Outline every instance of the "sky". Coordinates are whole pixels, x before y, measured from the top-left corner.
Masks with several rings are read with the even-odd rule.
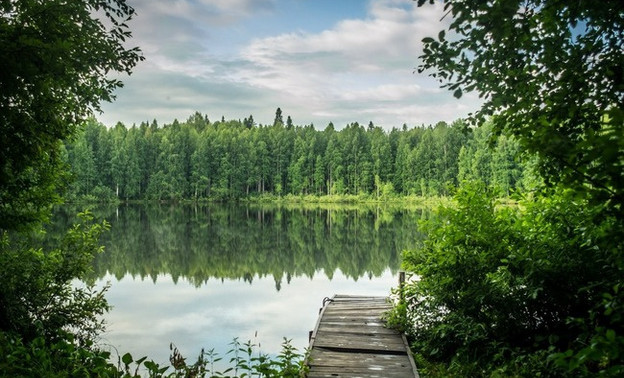
[[[96,117],[108,127],[120,122],[128,126],[155,119],[162,125],[176,119],[184,121],[197,110],[213,121],[245,118],[252,114],[256,123],[272,124],[278,107],[298,125],[313,124],[321,130],[331,121],[338,129],[354,121],[367,125],[370,121],[385,128],[449,122],[465,116],[480,106],[477,95],[466,94],[458,101],[434,79],[415,71],[422,51],[421,38],[436,35],[450,20],[444,18],[440,3],[420,8],[411,0],[127,0],[138,14],[129,24],[133,37],[129,45],[142,48],[145,61],[139,63],[130,77],[122,76],[124,87],[116,91],[116,102],[102,104],[103,113]]]

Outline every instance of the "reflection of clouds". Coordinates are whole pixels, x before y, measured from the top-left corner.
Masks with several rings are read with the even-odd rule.
[[[98,284],[103,285],[107,280],[114,281],[107,295],[108,302],[115,307],[106,317],[108,330],[103,336],[104,344],[111,344],[121,353],[129,352],[136,357],[147,355],[159,363],[167,363],[169,354],[169,343],[173,342],[191,362],[203,347],[207,350],[214,348],[223,357],[234,337],[239,337],[241,342],[260,342],[262,352],[274,354],[279,353],[284,337],[291,338],[294,346],[301,352],[308,344],[308,332],[314,327],[323,298],[337,294],[388,295],[391,287],[396,286],[396,277],[389,271],[374,279],[360,278],[357,282],[344,276],[340,271],[336,271],[332,280],[320,274],[311,279],[304,277],[294,278],[278,292],[272,277],[254,277],[253,284],[238,280],[210,280],[199,288],[181,278],[176,285],[169,275],[159,275],[156,283],[127,276],[116,282],[110,275],[101,279]],[[259,338],[253,339],[256,332]]]

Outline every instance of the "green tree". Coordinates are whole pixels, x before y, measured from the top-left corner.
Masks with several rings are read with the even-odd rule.
[[[492,184],[499,190],[502,195],[509,196],[512,189],[516,187],[521,175],[519,146],[514,139],[501,135],[497,140],[496,145],[492,153],[491,167],[492,177]]]
[[[250,115],[249,118],[245,118],[243,122],[246,128],[250,129],[254,127],[255,126],[255,122],[253,116],[254,115]]]
[[[326,170],[326,164],[324,160],[324,157],[321,153],[316,156],[314,167],[314,193],[318,195],[322,195],[325,191],[325,186],[327,181]]]
[[[554,0],[477,2],[466,0],[447,0],[444,7],[453,18],[446,31],[441,31],[436,38],[425,38],[420,71],[429,71],[459,98],[465,92],[475,91],[484,98],[484,105],[472,118],[473,122],[482,122],[491,115],[495,134],[500,134],[505,130],[516,136],[523,148],[540,156],[540,172],[551,182],[562,182],[601,203],[606,203],[611,211],[620,212],[624,195],[624,171],[621,167],[624,160],[624,108],[624,70],[624,4],[617,0],[575,3]],[[421,7],[427,0],[418,0]]]
[[[192,185],[195,198],[209,196],[211,188],[214,182],[216,176],[218,159],[217,161],[215,157],[217,152],[213,143],[214,131],[210,129],[206,129],[199,135],[197,148],[191,157],[192,171]]]
[[[155,119],[150,126],[144,130],[144,148],[141,161],[142,165],[142,185],[145,189],[145,198],[155,198],[153,195],[160,184],[153,183],[154,175],[160,170],[160,152],[162,141],[162,134],[159,130]]]
[[[345,170],[343,160],[342,146],[337,134],[332,128],[328,128],[324,131],[328,134],[328,143],[325,155],[325,160],[327,161],[328,169],[328,179],[327,186],[328,194],[344,194],[345,186],[344,178]]]
[[[110,148],[110,144],[106,137],[106,127],[100,123],[94,118],[89,118],[86,122],[84,133],[84,137],[93,154],[93,157],[95,165],[94,185],[102,187],[108,176],[110,174]]]
[[[112,132],[112,139],[113,143],[112,150],[111,169],[111,173],[113,188],[112,188],[118,198],[122,197],[125,184],[127,164],[128,154],[126,150],[126,144],[125,142],[127,131],[126,127],[120,122],[118,122]]]
[[[0,152],[0,229],[4,230],[22,227],[38,220],[48,212],[51,203],[55,201],[57,188],[60,184],[62,168],[59,155],[60,141],[72,136],[78,128],[94,111],[98,111],[100,102],[113,100],[115,91],[122,83],[108,74],[115,72],[129,72],[142,57],[137,48],[127,48],[124,42],[130,35],[126,22],[135,12],[124,0],[98,1],[50,1],[26,0],[3,2],[0,11],[0,47],[2,54],[0,65],[0,133],[2,140]]]
[[[458,208],[443,212],[430,231],[431,237],[421,250],[408,254],[411,266],[421,279],[413,285],[410,318],[419,352],[442,363],[455,375],[488,375],[618,376],[624,374],[624,358],[620,352],[624,342],[624,298],[621,279],[624,274],[624,229],[622,207],[624,184],[624,118],[623,113],[624,5],[621,1],[589,2],[568,2],[552,0],[483,2],[448,0],[443,4],[452,22],[434,38],[425,38],[420,71],[428,70],[459,98],[465,92],[476,91],[485,103],[471,119],[477,125],[491,116],[494,136],[515,137],[522,149],[535,154],[540,172],[549,186],[514,209],[497,209],[491,198],[483,196],[483,186],[459,191]],[[489,156],[487,165],[476,149],[473,158],[479,171],[490,167],[489,179],[500,178],[496,170],[501,164]],[[428,1],[418,0],[420,7]]]
[[[282,112],[281,108],[278,107],[276,110],[275,117],[273,124],[273,126],[282,125],[282,126],[284,125]]]
[[[369,129],[371,148],[371,157],[373,165],[373,176],[379,176],[380,182],[387,182],[391,180],[392,176],[392,166],[393,160],[391,154],[391,147],[388,135],[379,127],[374,127],[373,130]]]
[[[264,193],[268,188],[271,176],[270,154],[269,147],[268,133],[262,133],[256,132],[254,138],[258,141],[254,143],[256,151],[256,161],[255,165],[258,167],[257,190],[260,193]]]
[[[373,185],[372,167],[370,161],[370,145],[364,128],[356,122],[349,125],[339,133],[343,142],[343,158],[346,176],[346,182],[347,188],[350,194],[360,194],[361,192],[368,193],[372,189]]]
[[[394,184],[401,194],[405,194],[409,192],[410,183],[411,179],[410,180],[409,164],[408,164],[411,147],[407,133],[403,132],[399,134],[397,131],[397,138],[396,157],[394,163]]]
[[[208,117],[203,115],[199,112],[196,111],[193,115],[190,116],[186,122],[186,124],[197,132],[199,133],[203,131],[210,123]],[[253,126],[253,117],[251,120]]]
[[[282,123],[277,122],[276,125],[268,129],[271,138],[272,160],[272,176],[273,188],[279,188],[278,194],[283,194],[287,192],[287,173],[294,145],[294,133],[284,128]]]
[[[438,174],[436,165],[437,151],[436,145],[432,131],[428,128],[423,134],[422,138],[416,147],[414,148],[409,156],[408,161],[413,173],[410,174],[411,178],[415,183],[416,193],[424,196],[437,194],[437,188],[439,184]]]
[[[620,315],[609,316],[610,311],[621,311],[623,305],[614,295],[602,296],[613,289],[602,286],[605,280],[618,286],[621,271],[603,266],[610,258],[611,251],[589,244],[586,238],[600,239],[605,226],[614,223],[613,218],[597,224],[594,219],[599,210],[576,198],[571,191],[561,191],[535,201],[522,201],[522,208],[500,207],[493,198],[494,194],[483,185],[470,184],[460,189],[454,206],[442,209],[425,230],[429,236],[421,248],[405,253],[404,260],[407,268],[419,275],[419,283],[408,285],[406,294],[409,298],[409,329],[414,338],[414,350],[430,361],[439,361],[449,364],[445,374],[463,376],[489,376],[495,372],[507,376],[569,376],[572,371],[578,376],[587,376],[600,370],[607,376],[616,376],[622,373],[621,357],[617,351],[622,340],[619,335]],[[587,327],[593,323],[602,325],[591,331]],[[606,302],[612,310],[605,311]]]
[[[471,160],[472,162],[473,150],[469,149],[467,145],[463,145],[460,149],[458,157],[458,174],[457,178],[459,182],[468,181],[475,181],[476,177],[472,177]]]
[[[0,49],[2,56],[0,65],[0,219],[0,371],[11,376],[111,375],[117,371],[106,362],[109,354],[99,352],[92,346],[101,327],[99,317],[108,307],[101,291],[76,286],[74,280],[83,279],[90,268],[92,258],[99,250],[98,237],[103,226],[90,226],[88,219],[73,227],[58,246],[51,248],[40,248],[23,233],[9,235],[9,231],[37,228],[57,198],[65,172],[62,162],[62,142],[74,138],[81,125],[100,107],[100,102],[113,100],[114,90],[122,85],[115,73],[129,73],[142,57],[138,48],[127,48],[127,39],[131,36],[126,23],[135,13],[125,0],[80,0],[58,1],[25,0],[21,1],[3,1],[0,7]],[[80,141],[81,159],[85,163],[88,189],[92,186],[93,133]]]
[[[140,155],[141,151],[140,140],[140,132],[136,127],[132,127],[128,132],[124,141],[124,147],[123,149],[127,155],[126,162],[123,192],[125,199],[137,199],[141,194],[141,180]]]
[[[79,196],[91,194],[96,182],[96,164],[94,160],[94,154],[84,135],[82,135],[76,139],[68,153],[69,157],[69,162],[72,168],[73,178],[70,188],[73,196]]]
[[[466,133],[464,132],[465,126],[462,120],[458,120],[449,125],[443,122],[438,123],[433,131],[436,138],[436,145],[438,152],[436,162],[436,166],[438,174],[438,180],[442,186],[439,189],[439,194],[448,195],[448,188],[457,187],[458,183],[457,179],[459,171],[458,163],[459,159],[459,152],[461,148],[466,142]]]
[[[293,194],[304,194],[306,187],[306,177],[307,151],[306,147],[308,145],[301,136],[296,136],[293,154],[290,166],[288,168],[289,182],[289,186]]]

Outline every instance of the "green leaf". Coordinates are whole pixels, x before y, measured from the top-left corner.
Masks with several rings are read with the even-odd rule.
[[[133,362],[133,358],[130,353],[127,353],[122,356],[122,362],[127,365],[131,364]]]
[[[422,42],[426,44],[434,42],[434,39],[430,37],[426,37],[422,39]]]
[[[458,89],[454,91],[453,96],[458,99],[462,97],[462,90],[460,89]]]
[[[615,340],[616,334],[614,330],[612,329],[608,329],[610,330],[607,330],[605,335],[607,340],[610,342],[614,342]]]
[[[149,371],[153,372],[157,372],[159,366],[155,362],[150,360],[151,361],[145,361],[144,365]]]

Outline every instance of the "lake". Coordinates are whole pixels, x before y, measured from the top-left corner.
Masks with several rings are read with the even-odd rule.
[[[111,283],[107,298],[113,308],[106,316],[107,329],[99,342],[115,355],[130,352],[135,358],[147,355],[159,363],[168,363],[170,343],[174,343],[191,363],[202,348],[213,349],[222,357],[226,354],[234,337],[259,344],[262,353],[277,354],[285,336],[301,352],[308,344],[308,332],[314,328],[323,299],[338,294],[388,295],[397,284],[401,250],[413,248],[422,237],[417,228],[418,219],[424,215],[421,209],[396,206],[360,205],[356,206],[336,205],[261,205],[210,204],[206,205],[129,205],[92,208],[97,219],[106,219],[112,227],[101,239],[107,249],[94,260],[94,277],[99,286]],[[71,224],[80,208],[65,206],[57,210],[50,234],[59,233]]]

